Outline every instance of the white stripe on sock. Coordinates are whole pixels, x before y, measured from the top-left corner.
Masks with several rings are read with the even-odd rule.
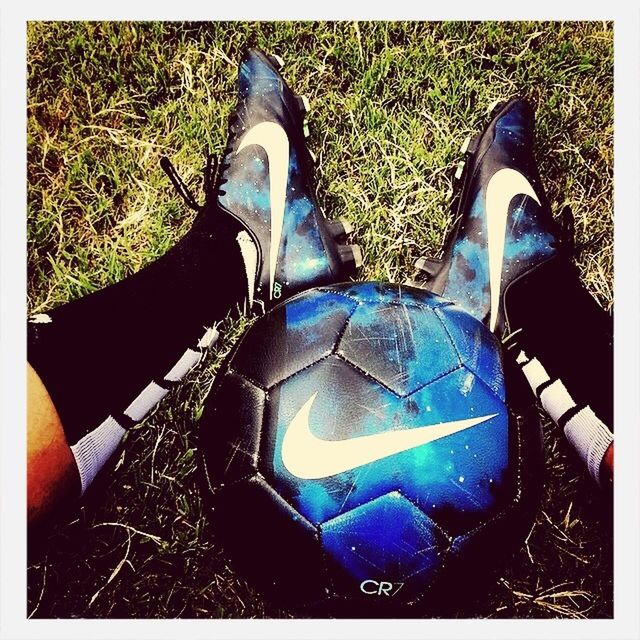
[[[532,390],[536,393],[539,386],[549,380],[550,378],[542,365],[537,358],[534,358],[521,367]]]
[[[200,348],[204,348],[208,349],[216,343],[219,337],[219,333],[215,327],[212,327],[207,329],[207,330],[203,336],[199,341],[197,346]]]
[[[564,430],[566,436],[587,466],[592,477],[600,484],[600,467],[605,454],[609,446],[613,441],[613,434],[607,427],[595,414],[588,405],[567,421]]]
[[[564,432],[567,438],[587,467],[590,474],[600,486],[600,467],[605,454],[609,446],[613,441],[613,434],[609,429],[595,414],[588,405],[582,409],[568,420],[564,428]],[[540,398],[543,406],[552,419],[557,423],[559,418],[568,410],[576,406],[575,402],[561,380],[556,380],[542,391]],[[522,368],[534,394],[539,386],[550,379],[542,364],[535,358],[527,362],[525,354],[522,350],[516,359],[518,363],[526,362]]]
[[[78,468],[81,482],[81,496],[85,493],[99,471],[115,451],[126,431],[113,417],[109,416],[95,429],[84,436],[75,444],[70,447]],[[124,414],[136,422],[141,421],[168,393],[167,389],[152,381],[142,391],[125,410]],[[178,361],[164,378],[169,381],[176,382],[182,379],[201,360],[201,353],[192,349],[187,349]],[[198,343],[199,348],[209,348],[217,341],[219,334],[216,328],[212,327],[207,330]]]
[[[164,377],[165,379],[173,382],[181,380],[199,361],[201,357],[200,353],[191,349],[187,349],[185,352],[174,366]]]
[[[117,422],[113,417],[109,416],[101,425],[81,438],[71,449],[78,468],[81,482],[81,495],[83,495],[92,482],[99,471],[115,451],[126,431]]]
[[[541,402],[544,408],[553,420],[557,423],[560,417],[570,409],[576,406],[574,401],[560,379],[556,380],[542,391],[540,397]]]
[[[125,414],[136,422],[141,421],[149,412],[153,408],[167,395],[168,390],[160,386],[156,382],[151,382],[145,388],[124,411]]]

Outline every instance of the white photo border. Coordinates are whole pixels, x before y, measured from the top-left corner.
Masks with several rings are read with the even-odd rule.
[[[531,5],[502,1],[483,6],[468,2],[440,4],[436,7],[404,1],[394,2],[391,8],[346,6],[344,2],[325,0],[317,6],[245,1],[242,6],[219,7],[212,2],[191,3],[188,11],[178,5],[114,0],[102,5],[58,0],[54,2],[25,2],[0,9],[0,169],[0,442],[0,639],[61,638],[123,639],[200,638],[361,638],[369,640],[380,638],[519,638],[631,639],[640,637],[640,552],[640,480],[638,458],[640,443],[640,10],[622,2],[566,4],[540,0]],[[26,620],[26,438],[25,434],[26,388],[26,23],[30,20],[124,20],[158,19],[182,20],[233,19],[347,19],[424,20],[467,19],[614,20],[615,45],[615,219],[615,379],[616,471],[614,515],[614,618],[610,620],[133,620]]]

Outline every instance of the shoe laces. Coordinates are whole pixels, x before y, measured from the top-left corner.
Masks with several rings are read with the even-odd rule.
[[[560,212],[560,218],[559,222],[560,228],[559,236],[557,240],[551,243],[552,247],[556,248],[559,252],[564,253],[569,257],[573,256],[576,250],[575,235],[575,224],[572,210],[569,205],[565,205]]]
[[[161,157],[160,164],[172,183],[177,192],[188,207],[199,213],[206,209],[214,197],[226,195],[226,191],[222,187],[228,180],[224,173],[230,166],[230,158],[233,152],[233,141],[239,116],[236,110],[229,118],[229,133],[225,150],[222,156],[222,163],[217,156],[208,152],[207,156],[206,165],[203,172],[204,176],[204,185],[205,201],[202,205],[198,203],[192,192],[169,159],[165,156]]]
[[[233,152],[233,141],[239,117],[238,112],[236,111],[229,117],[229,130],[227,138],[227,145],[224,152],[222,161],[219,166],[217,174],[217,183],[215,191],[216,196],[224,196],[227,192],[221,187],[229,181],[226,175],[226,171],[230,166],[230,158]]]
[[[193,210],[199,213],[205,209],[211,200],[214,177],[218,171],[218,165],[217,158],[212,154],[208,153],[205,167],[203,172],[204,176],[204,182],[205,202],[200,205],[184,180],[177,171],[169,159],[164,155],[160,160],[160,165],[171,181],[176,191],[182,198],[186,205]]]

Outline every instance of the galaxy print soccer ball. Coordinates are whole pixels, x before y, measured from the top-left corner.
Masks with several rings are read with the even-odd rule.
[[[513,408],[515,394],[505,379],[499,344],[486,327],[459,307],[438,296],[418,289],[379,283],[330,285],[307,291],[274,308],[245,333],[228,358],[205,405],[200,434],[206,489],[214,508],[216,529],[237,569],[271,598],[300,605],[341,600],[374,607],[415,602],[475,582],[522,542],[534,519],[540,466],[540,427]]]

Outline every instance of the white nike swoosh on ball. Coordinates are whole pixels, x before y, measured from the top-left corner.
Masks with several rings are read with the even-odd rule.
[[[445,437],[487,421],[499,414],[494,414],[408,429],[388,431],[344,440],[324,440],[313,435],[310,430],[309,419],[311,408],[317,395],[317,391],[304,404],[290,423],[283,439],[281,452],[284,466],[293,475],[303,479],[319,479],[338,474]]]
[[[235,155],[250,145],[258,145],[264,148],[268,157],[269,171],[271,219],[270,234],[270,258],[269,262],[270,274],[270,296],[273,300],[275,275],[284,219],[289,169],[289,143],[287,134],[281,126],[274,122],[263,122],[254,126],[243,136]]]
[[[518,171],[507,167],[496,172],[491,178],[486,189],[487,228],[489,260],[489,273],[491,297],[490,318],[490,328],[493,332],[495,328],[499,306],[506,227],[511,200],[518,195],[526,195],[532,198],[540,205],[540,202],[528,180]]]

